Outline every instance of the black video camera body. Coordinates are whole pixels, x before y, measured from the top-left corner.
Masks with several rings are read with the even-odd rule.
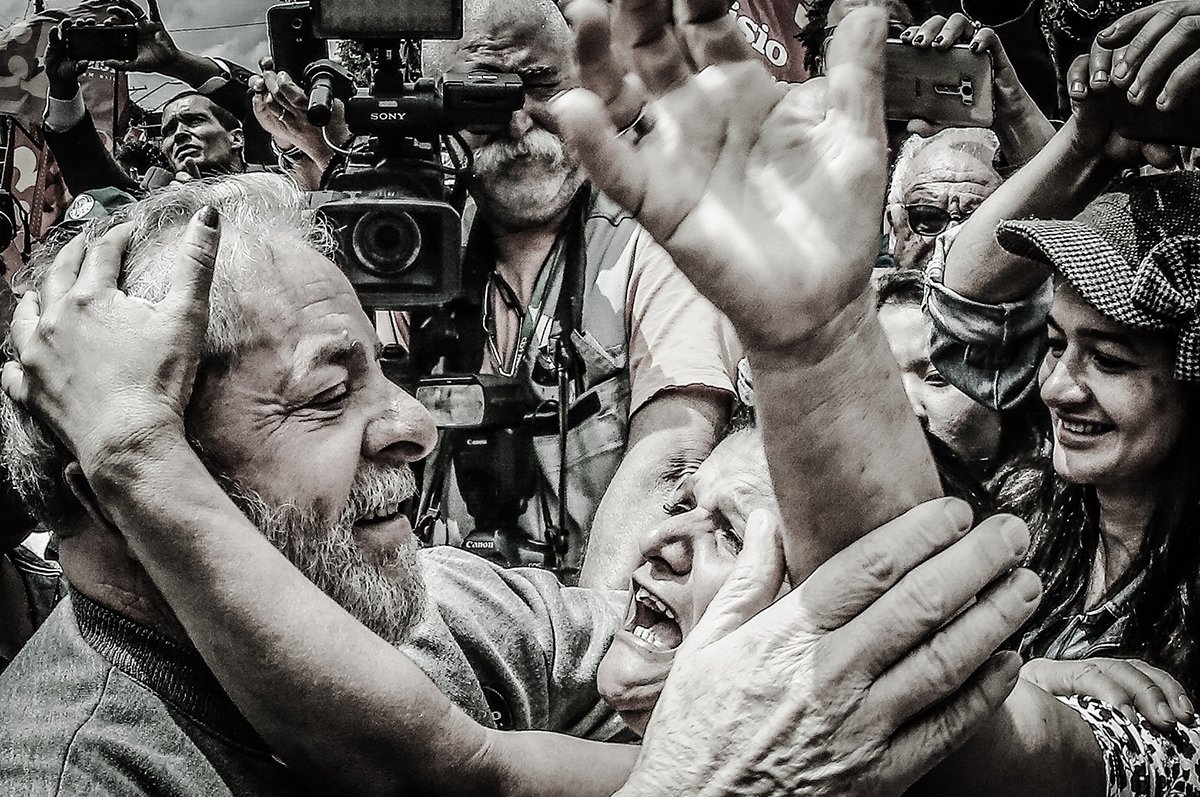
[[[463,238],[460,203],[452,200],[443,177],[440,136],[463,129],[485,130],[507,125],[513,111],[521,107],[524,97],[519,76],[474,69],[468,64],[450,70],[438,80],[424,79],[405,84],[401,92],[391,95],[360,93],[346,101],[346,118],[351,131],[374,134],[378,143],[367,163],[383,152],[386,156],[363,169],[347,169],[329,188],[343,192],[318,207],[334,225],[340,242],[341,265],[365,305],[377,309],[402,309],[443,305],[459,296],[462,287],[461,242]]]
[[[383,6],[362,0],[312,0],[308,5],[291,3],[273,8],[267,19],[281,29],[269,34],[276,63],[293,63],[302,58],[322,51],[308,39],[348,38],[368,46],[372,68],[372,86],[357,91],[346,68],[325,58],[309,62],[301,74],[310,95],[309,120],[318,125],[327,124],[335,97],[345,103],[346,123],[356,138],[368,137],[366,145],[347,153],[344,166],[311,201],[333,226],[339,242],[339,263],[366,307],[380,311],[443,306],[460,295],[462,283],[462,192],[460,184],[448,185],[447,176],[464,177],[464,166],[444,164],[445,139],[464,130],[475,132],[503,129],[525,100],[520,77],[462,64],[435,78],[407,79],[403,40],[422,38],[457,38],[462,36],[462,0],[390,3]]]

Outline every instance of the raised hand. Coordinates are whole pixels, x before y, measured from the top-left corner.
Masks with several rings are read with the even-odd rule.
[[[926,503],[859,540],[817,569],[806,581],[766,609],[760,607],[771,595],[738,567],[676,654],[674,665],[649,723],[635,774],[620,795],[777,793],[769,787],[786,785],[790,795],[891,797],[901,792],[980,727],[1004,701],[1017,681],[1019,656],[994,650],[1030,616],[1041,593],[1036,575],[1017,568],[1028,543],[1028,529],[1016,518],[996,516],[970,531],[970,513],[962,502],[945,499]],[[748,559],[766,562],[768,584],[779,583],[769,536],[760,534]],[[696,762],[681,778],[678,761]]]
[[[610,83],[608,59],[593,51],[579,53],[583,86],[555,100],[552,107],[567,141],[576,149],[596,186],[636,215],[698,288],[732,319],[744,344],[752,350],[793,350],[865,292],[877,248],[885,179],[882,77],[886,14],[875,8],[855,10],[839,25],[828,58],[828,78],[790,87],[772,81],[729,16],[726,0],[677,0],[673,12],[667,0],[642,1],[620,0],[611,15],[590,14],[577,36],[594,43],[587,26],[607,24],[625,47],[632,74],[654,99],[646,111],[655,126],[638,140],[620,136],[597,92]]]
[[[1098,80],[1096,76],[1111,63],[1111,53],[1096,43],[1091,53],[1078,56],[1069,69],[1067,76],[1068,91],[1072,106],[1072,117],[1061,134],[1070,136],[1076,149],[1082,153],[1101,156],[1117,164],[1136,167],[1148,163],[1165,170],[1178,166],[1179,156],[1177,148],[1158,140],[1152,141],[1128,126],[1132,122],[1143,127],[1143,133],[1150,131],[1146,123],[1147,111],[1132,112],[1126,100],[1108,80]],[[1170,119],[1159,119],[1168,122],[1167,128],[1156,131],[1155,139],[1172,137]],[[1195,131],[1178,130],[1179,135],[1194,135]]]
[[[566,0],[559,5],[572,27],[578,33],[575,44],[579,61],[589,64],[590,78],[589,89],[601,99],[615,127],[622,130],[634,124],[641,114],[648,100],[647,92],[638,77],[625,69],[627,53],[618,53],[619,41],[614,41],[610,23],[612,11],[610,5],[576,0]]]
[[[44,62],[50,87],[51,96],[60,99],[71,99],[79,89],[78,77],[90,66],[88,61],[76,61],[68,55],[66,44],[67,33],[74,22],[67,18],[49,31],[44,56]]]
[[[82,235],[65,245],[54,261],[39,293],[25,293],[14,312],[9,338],[17,359],[4,364],[0,384],[12,400],[30,405],[56,431],[88,475],[116,446],[165,427],[183,431],[183,412],[190,398],[208,319],[208,301],[219,238],[217,211],[207,207],[190,220],[179,244],[169,292],[161,301],[153,302],[129,296],[116,285],[132,230],[129,223],[119,224],[87,246]],[[121,401],[107,400],[119,394]]]
[[[1096,37],[1100,46],[1118,53],[1112,60],[1111,81],[1126,91],[1133,105],[1147,107],[1154,106],[1164,111],[1176,110],[1188,102],[1195,103],[1200,82],[1200,0],[1164,0],[1133,11],[1119,19]]]
[[[345,120],[345,107],[341,100],[335,99],[332,106],[332,119],[324,130],[310,123],[307,118],[308,94],[285,72],[275,72],[273,62],[269,57],[260,60],[261,75],[251,76],[249,84],[252,94],[252,105],[256,118],[281,149],[296,146],[323,170],[336,153],[324,138],[341,145],[352,136]]]
[[[148,0],[149,13],[145,14],[132,0],[127,0],[123,4],[111,6],[108,11],[125,22],[135,24],[137,29],[137,54],[133,60],[123,61],[111,59],[104,62],[110,68],[128,71],[170,74],[180,57],[180,51],[169,32],[164,26],[157,0]]]
[[[901,34],[900,39],[920,49],[948,50],[957,44],[968,44],[972,51],[988,53],[992,59],[995,106],[994,130],[1001,141],[1003,151],[1011,164],[1022,164],[1033,158],[1055,133],[1053,126],[1037,106],[1021,82],[996,32],[991,27],[976,28],[969,18],[959,12],[948,17],[935,15],[920,25],[911,26]],[[925,129],[913,130],[923,135],[931,135],[937,129],[926,124]]]

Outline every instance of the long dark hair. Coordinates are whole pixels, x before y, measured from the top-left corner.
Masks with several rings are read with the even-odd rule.
[[[1120,640],[1120,654],[1143,659],[1169,672],[1193,695],[1200,686],[1200,621],[1196,610],[1200,602],[1200,386],[1186,384],[1184,416],[1179,438],[1164,464],[1160,498],[1149,518],[1140,549],[1126,572],[1110,587],[1109,596],[1126,587],[1137,574],[1145,573],[1130,602],[1130,620]],[[1026,627],[1038,631],[1025,647],[1034,656],[1045,651],[1063,627],[1058,621],[1083,612],[1094,563],[1100,550],[1099,505],[1094,487],[1069,483],[1056,474],[1048,456],[1013,468],[1001,499],[1005,509],[1029,521],[1033,540],[1026,564],[1043,578],[1043,599]]]

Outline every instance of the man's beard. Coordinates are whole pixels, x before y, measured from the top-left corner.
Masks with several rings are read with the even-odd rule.
[[[498,139],[473,148],[474,165],[470,191],[483,212],[503,227],[519,229],[542,225],[551,222],[564,212],[584,179],[577,163],[567,151],[562,140],[544,129],[532,128],[520,140]]]
[[[288,560],[315,585],[378,636],[393,644],[404,642],[424,611],[425,589],[415,540],[368,561],[354,538],[353,522],[385,506],[403,501],[416,491],[415,479],[409,467],[391,468],[370,464],[359,468],[345,508],[332,524],[316,512],[293,504],[273,505],[234,478],[226,476],[221,481],[233,501]]]

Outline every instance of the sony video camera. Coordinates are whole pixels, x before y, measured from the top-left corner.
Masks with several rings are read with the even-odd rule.
[[[462,37],[462,0],[404,0],[382,4],[363,0],[313,0],[274,6],[268,13],[269,36],[278,69],[290,66],[309,92],[309,120],[322,127],[329,122],[335,98],[343,101],[349,130],[366,145],[346,152],[344,166],[313,199],[316,207],[333,225],[339,240],[340,263],[366,308],[380,310],[440,307],[460,295],[462,288],[462,181],[467,165],[453,162],[446,140],[464,130],[479,132],[504,128],[525,100],[520,77],[462,64],[434,77],[416,77],[411,56],[415,39]],[[326,57],[298,63],[327,53],[327,38],[348,39],[365,46],[370,62],[370,86],[358,88],[346,67]]]

